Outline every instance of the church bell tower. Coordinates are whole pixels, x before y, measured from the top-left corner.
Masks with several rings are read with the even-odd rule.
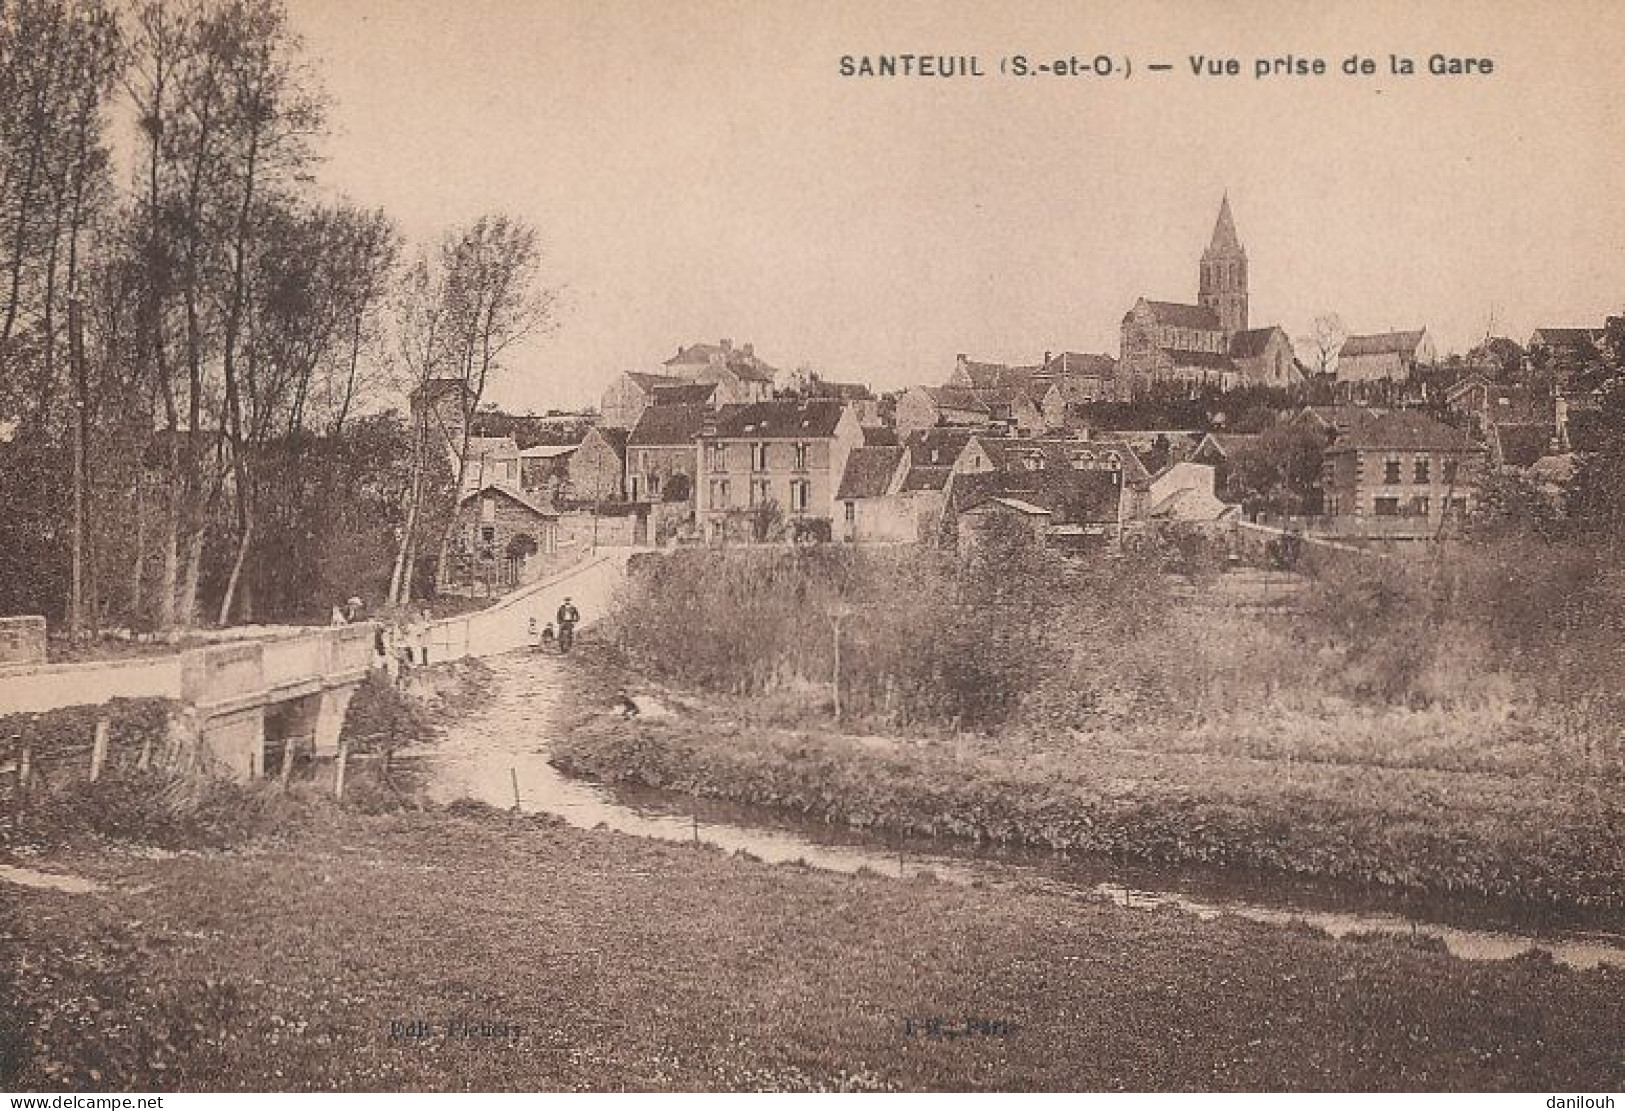
[[[1199,303],[1215,311],[1227,338],[1248,328],[1247,260],[1245,251],[1239,241],[1226,194],[1222,201],[1210,244],[1203,254],[1200,262]]]

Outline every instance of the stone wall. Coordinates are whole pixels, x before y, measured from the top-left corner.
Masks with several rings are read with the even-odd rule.
[[[0,617],[0,666],[11,664],[36,664],[46,662],[46,620],[39,616]]]

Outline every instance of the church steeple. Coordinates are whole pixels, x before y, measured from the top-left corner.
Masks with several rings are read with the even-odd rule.
[[[1227,337],[1247,328],[1248,309],[1246,253],[1239,240],[1226,193],[1222,200],[1210,244],[1202,256],[1199,273],[1199,299],[1201,304],[1215,312]]]

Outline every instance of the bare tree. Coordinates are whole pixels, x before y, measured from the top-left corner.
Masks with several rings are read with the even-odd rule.
[[[1312,365],[1317,376],[1330,373],[1347,333],[1341,317],[1334,312],[1324,312],[1315,317],[1309,334],[1300,341],[1311,353]]]

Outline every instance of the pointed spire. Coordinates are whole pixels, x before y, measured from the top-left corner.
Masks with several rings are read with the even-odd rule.
[[[1236,231],[1226,191],[1223,198],[1208,251],[1210,255],[1242,253],[1242,249]]]

